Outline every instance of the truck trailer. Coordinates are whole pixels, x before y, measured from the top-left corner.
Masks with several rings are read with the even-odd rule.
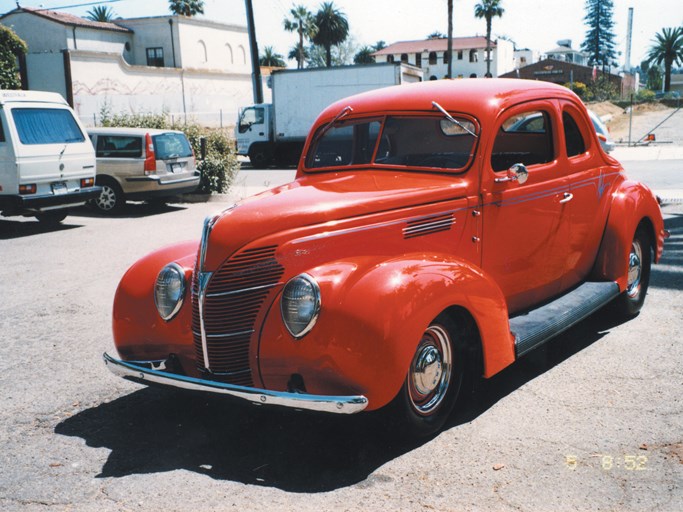
[[[253,168],[264,168],[273,163],[279,166],[295,165],[300,158],[306,136],[317,115],[332,102],[348,96],[384,87],[422,81],[424,72],[419,68],[405,63],[382,63],[377,64],[305,69],[301,70],[277,70],[270,75],[269,85],[272,90],[272,103],[250,105],[240,109],[235,130],[238,155],[248,156]]]

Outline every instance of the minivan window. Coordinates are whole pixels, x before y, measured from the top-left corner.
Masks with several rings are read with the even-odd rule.
[[[96,154],[97,157],[113,158],[140,158],[142,155],[142,139],[140,136],[98,135],[97,141]]]
[[[70,111],[65,109],[41,108],[13,108],[12,114],[19,137],[21,143],[27,145],[66,143],[77,143],[85,141],[85,137]]]
[[[189,157],[193,156],[192,148],[184,134],[180,133],[169,132],[152,136],[155,154],[157,160],[162,160],[185,157]]]

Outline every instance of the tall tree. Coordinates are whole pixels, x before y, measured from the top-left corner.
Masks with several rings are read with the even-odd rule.
[[[316,34],[312,39],[314,44],[321,46],[325,49],[326,57],[326,66],[331,68],[332,62],[332,57],[331,50],[332,46],[338,46],[346,40],[349,34],[349,28],[348,21],[345,14],[334,6],[334,2],[323,2],[315,16],[315,20],[318,30]]]
[[[263,51],[262,55],[260,56],[259,63],[261,66],[280,67],[286,67],[286,64],[281,54],[276,53],[272,46],[266,46]]]
[[[651,47],[648,53],[648,62],[660,65],[664,64],[664,91],[669,93],[671,85],[671,77],[672,69],[674,64],[683,64],[683,27],[676,27],[674,28],[663,28],[660,33],[656,34]]]
[[[311,40],[317,32],[317,26],[312,13],[304,5],[298,5],[289,10],[291,18],[285,18],[284,23],[285,30],[292,32],[297,32],[299,37],[299,41],[296,47],[297,49],[296,57],[298,70],[304,68],[305,60],[305,50],[304,39]]]
[[[203,0],[169,0],[169,8],[172,13],[178,15],[182,15],[190,17],[199,14],[204,14],[204,4]]]
[[[116,15],[114,11],[110,7],[106,6],[96,6],[85,14],[87,14],[86,18],[93,21],[102,22],[109,22],[113,20]]]
[[[448,0],[447,3],[448,29],[447,39],[448,37],[447,46],[448,63],[447,72],[447,78],[452,78],[452,61],[453,53],[452,49],[453,29],[453,0]]]
[[[377,50],[369,46],[364,46],[354,55],[354,64],[371,64],[375,62],[375,58],[371,55]]]
[[[604,74],[616,56],[615,46],[615,35],[613,31],[614,24],[613,19],[613,0],[586,0],[586,14],[584,21],[588,27],[585,39],[581,46],[581,50],[585,52],[589,55],[588,64],[592,66],[601,66]]]
[[[27,50],[26,44],[22,39],[17,36],[11,28],[0,25],[0,89],[21,89],[21,82],[17,68],[17,57],[26,54]]]
[[[502,17],[504,10],[501,6],[501,0],[482,0],[480,4],[475,5],[475,17],[477,18],[486,20],[486,39],[487,43],[486,50],[486,77],[492,77],[490,69],[491,65],[491,39],[492,19],[495,17]]]

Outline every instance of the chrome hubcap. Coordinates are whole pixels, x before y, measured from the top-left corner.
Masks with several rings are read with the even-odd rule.
[[[642,248],[638,239],[633,241],[629,257],[628,280],[626,291],[629,298],[635,298],[639,295],[641,287],[642,267]]]
[[[441,326],[430,326],[424,333],[411,364],[409,379],[409,397],[414,410],[421,415],[430,415],[439,407],[446,395],[450,381],[452,364],[451,348],[448,334]]]
[[[96,202],[98,207],[103,210],[110,210],[115,206],[116,202],[116,196],[114,190],[110,187],[105,184],[102,188],[102,191]]]

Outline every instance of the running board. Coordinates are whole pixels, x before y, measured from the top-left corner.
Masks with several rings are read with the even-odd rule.
[[[515,346],[516,358],[523,355],[571,327],[602,307],[619,295],[618,285],[614,282],[586,282],[574,290],[543,306],[523,314],[510,318],[510,329],[515,339]]]

